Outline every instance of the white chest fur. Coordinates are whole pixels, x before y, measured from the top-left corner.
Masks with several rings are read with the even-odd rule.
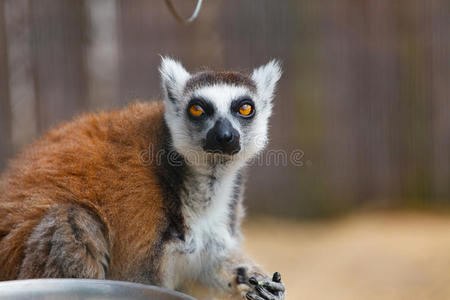
[[[230,201],[232,201],[235,177],[235,173],[228,172],[217,177],[213,174],[200,175],[188,177],[185,182],[184,189],[181,195],[183,206],[183,215],[185,219],[187,230],[184,242],[180,241],[175,242],[166,248],[167,259],[164,267],[165,287],[175,288],[187,281],[195,280],[208,274],[227,254],[238,246],[238,239],[230,233]]]

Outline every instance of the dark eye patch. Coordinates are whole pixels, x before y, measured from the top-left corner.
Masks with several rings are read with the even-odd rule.
[[[238,117],[243,120],[247,120],[253,118],[254,114],[255,116],[256,109],[254,101],[249,97],[245,96],[244,96],[232,101],[230,109],[231,109],[232,113]],[[239,110],[242,105],[245,105],[243,104],[248,104],[252,106],[253,110],[251,114],[247,116],[243,116],[239,114]]]
[[[205,119],[206,118],[213,116],[215,111],[215,107],[213,103],[206,99],[199,97],[193,97],[189,102],[186,108],[186,112],[190,119],[194,121],[200,121]],[[189,111],[190,107],[194,105],[198,105],[202,107],[205,113],[199,117],[195,117],[190,114]]]

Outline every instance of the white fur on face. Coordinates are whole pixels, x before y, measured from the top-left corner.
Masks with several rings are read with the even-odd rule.
[[[186,71],[180,63],[168,58],[163,58],[160,69],[165,97],[164,101],[166,106],[165,117],[172,136],[174,148],[185,157],[192,157],[200,161],[204,161],[203,156],[210,155],[203,151],[203,144],[208,131],[213,127],[218,118],[223,118],[229,120],[233,126],[240,134],[241,151],[234,156],[232,160],[240,160],[247,161],[264,148],[267,142],[268,120],[271,114],[271,104],[276,84],[281,75],[281,69],[279,63],[274,60],[254,70],[251,76],[257,87],[256,93],[252,92],[247,86],[241,86],[220,84],[202,87],[184,95],[184,88],[191,75]],[[215,107],[214,116],[203,123],[201,128],[194,125],[187,115],[187,107],[189,100],[195,97],[201,97],[213,103]],[[230,108],[232,101],[246,96],[255,102],[256,115],[247,123],[244,130],[242,123],[238,120],[239,117],[232,113]]]

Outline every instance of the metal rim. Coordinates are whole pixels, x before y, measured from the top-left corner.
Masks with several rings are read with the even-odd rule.
[[[90,286],[104,284],[115,286],[133,288],[137,288],[146,290],[151,291],[157,291],[165,293],[172,296],[177,296],[184,299],[189,300],[197,300],[190,296],[176,291],[156,286],[148,285],[137,283],[121,281],[108,280],[86,279],[28,279],[24,280],[20,280],[0,281],[0,289],[7,287],[22,286],[28,284],[41,284],[60,286],[61,284],[68,283],[79,285],[80,287],[85,286]]]

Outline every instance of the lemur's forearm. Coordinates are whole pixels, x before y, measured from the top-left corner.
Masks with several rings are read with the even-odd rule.
[[[232,252],[227,256],[220,260],[212,267],[203,274],[202,273],[201,279],[202,283],[216,287],[217,289],[229,292],[236,288],[240,280],[250,272],[257,271],[262,274],[265,272],[260,268],[249,258],[245,254],[239,250],[237,250]]]
[[[275,296],[284,293],[284,286],[278,279],[278,282],[273,282],[272,278],[261,266],[256,263],[240,250],[237,250],[232,252],[217,264],[216,268],[209,270],[209,272],[205,272],[201,278],[202,283],[214,287],[219,291],[230,297],[239,298],[259,299],[257,294],[267,294],[268,299],[276,299]]]

